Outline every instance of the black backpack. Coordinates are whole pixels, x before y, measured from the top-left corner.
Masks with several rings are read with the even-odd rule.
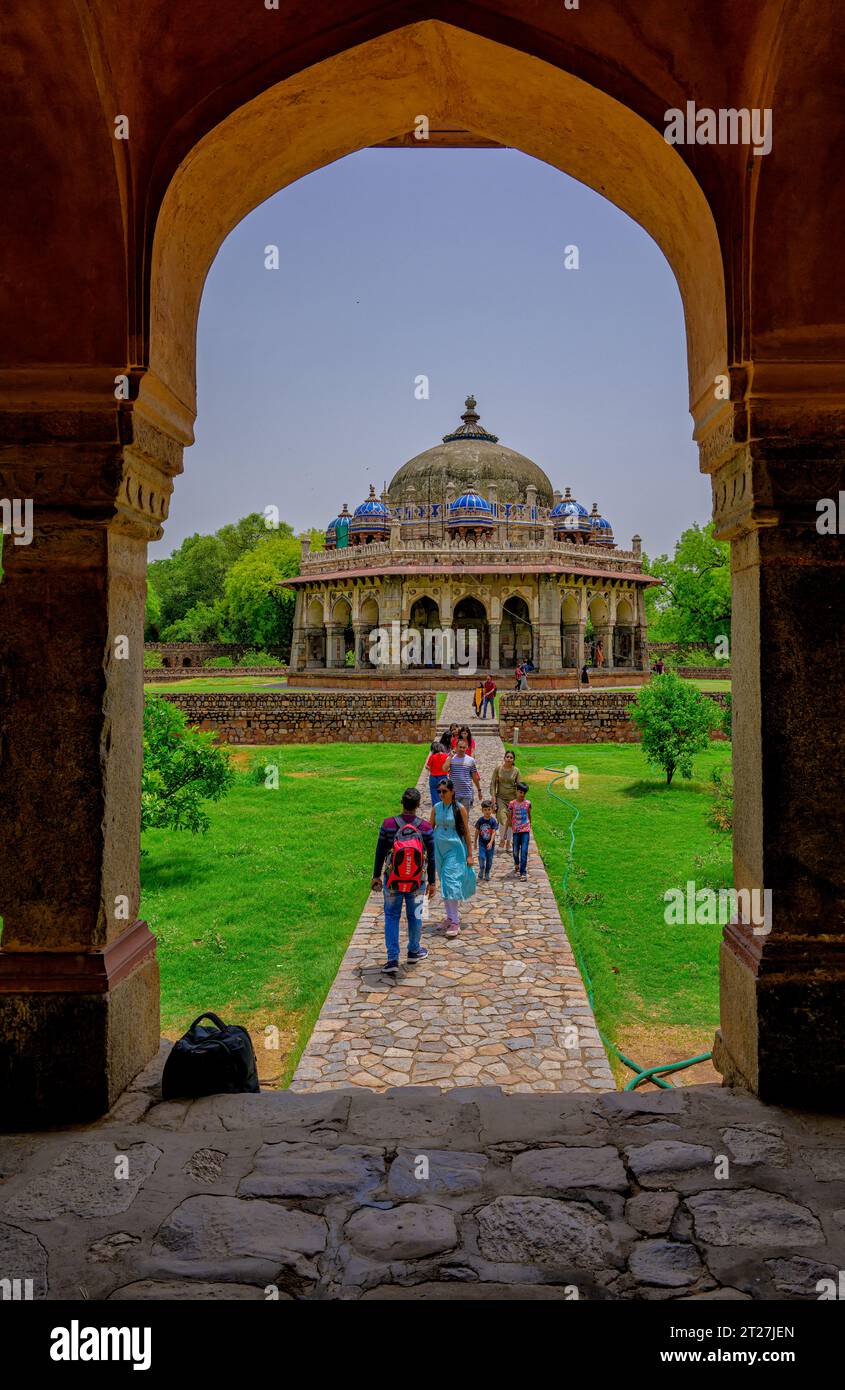
[[[251,1039],[246,1029],[237,1025],[225,1025],[216,1014],[208,1012],[197,1017],[185,1035],[172,1047],[165,1064],[162,1079],[162,1100],[199,1097],[219,1093],[258,1092],[260,1088],[255,1055]],[[199,1027],[200,1021],[207,1018],[213,1021],[215,1028]]]

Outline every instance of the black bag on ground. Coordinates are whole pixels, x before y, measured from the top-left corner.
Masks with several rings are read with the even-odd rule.
[[[172,1048],[165,1063],[162,1079],[162,1100],[199,1097],[219,1093],[259,1092],[259,1088],[255,1054],[247,1029],[237,1025],[226,1025],[216,1014],[208,1012],[197,1017],[185,1034]],[[199,1027],[202,1019],[211,1019],[215,1028]]]

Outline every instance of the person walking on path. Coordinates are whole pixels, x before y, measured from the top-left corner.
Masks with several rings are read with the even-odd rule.
[[[527,678],[528,664],[526,663],[520,667],[520,676],[518,686],[519,691],[523,692],[528,690],[528,680]]]
[[[474,844],[478,854],[479,864],[479,882],[490,880],[496,846],[496,832],[500,826],[494,814],[491,800],[483,800],[481,806],[482,815],[475,822]]]
[[[445,906],[446,918],[444,924],[446,937],[453,938],[460,934],[459,902],[469,899],[474,894],[476,883],[469,834],[469,820],[467,811],[456,798],[456,790],[452,777],[441,779],[439,786],[440,800],[433,813],[436,866]]]
[[[443,776],[448,774],[451,759],[451,755],[440,741],[436,740],[430,745],[430,752],[426,760],[425,767],[429,774],[429,788],[431,804],[435,806],[439,800],[438,785]]]
[[[584,664],[581,671],[580,680],[582,686],[586,687],[590,687],[590,682],[588,668],[586,664]]]
[[[465,724],[460,726],[459,734],[459,738],[463,738],[466,743],[468,755],[473,758],[475,754],[476,741],[468,725]]]
[[[457,722],[452,722],[450,726],[448,733],[443,741],[446,745],[449,752],[454,753],[457,748],[457,744],[459,736],[459,726]]]
[[[515,691],[519,691],[521,687],[521,683],[523,678],[524,670],[523,666],[521,662],[517,662],[515,670]]]
[[[371,887],[372,892],[383,890],[385,923],[384,928],[387,959],[382,973],[396,974],[399,966],[399,934],[402,905],[405,904],[408,929],[408,964],[412,965],[428,956],[428,949],[420,944],[424,895],[432,897],[435,891],[435,843],[433,826],[416,815],[422,798],[419,790],[413,786],[403,793],[401,814],[384,819],[379,831]],[[423,885],[423,875],[427,878],[427,889]]]
[[[496,815],[502,831],[500,847],[506,849],[510,835],[510,824],[508,811],[509,803],[516,798],[517,783],[521,780],[520,773],[515,764],[515,754],[510,749],[504,752],[503,763],[494,769],[490,784],[490,792],[493,803],[496,808]]]
[[[488,707],[490,708],[491,714],[491,718],[495,721],[495,697],[497,689],[491,673],[488,675],[483,687],[483,701],[481,717],[486,720]]]
[[[481,797],[482,793],[480,778],[474,758],[468,753],[466,739],[462,736],[459,740],[456,753],[452,757],[449,771],[449,775],[454,785],[455,797],[469,813],[473,803],[473,782]]]
[[[531,802],[525,798],[528,788],[526,783],[518,781],[515,799],[511,801],[508,809],[513,838],[514,871],[523,881],[527,879],[527,860],[531,826],[530,820]]]
[[[475,687],[473,697],[473,702],[476,718],[480,717],[483,697],[484,695],[484,688],[482,683],[479,679]]]

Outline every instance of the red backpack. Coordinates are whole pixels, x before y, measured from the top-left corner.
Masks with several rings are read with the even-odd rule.
[[[398,829],[393,844],[387,881],[388,890],[403,893],[417,893],[422,885],[423,872],[426,862],[426,851],[420,830],[421,820],[416,816],[413,822],[404,824]]]

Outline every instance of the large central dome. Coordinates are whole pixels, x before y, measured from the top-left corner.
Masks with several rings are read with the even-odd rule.
[[[388,490],[391,505],[414,501],[419,504],[442,501],[450,487],[455,496],[469,491],[488,497],[491,484],[495,485],[498,502],[524,502],[529,484],[537,488],[537,505],[552,506],[554,489],[545,472],[531,460],[499,443],[498,437],[486,431],[480,422],[475,400],[471,395],[466,401],[461,427],[443,437],[443,443],[425,451],[406,462],[393,477]]]

